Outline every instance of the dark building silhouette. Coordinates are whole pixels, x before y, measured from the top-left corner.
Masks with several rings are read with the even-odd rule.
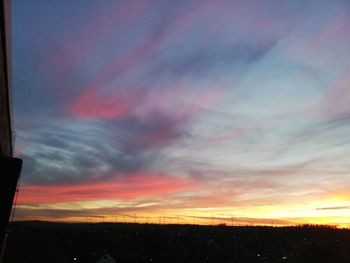
[[[21,159],[13,158],[13,143],[12,136],[11,113],[11,75],[10,28],[10,0],[1,0],[0,9],[0,90],[0,201],[0,263],[2,259],[6,238],[6,230],[10,216],[14,197],[16,191],[17,183],[21,169],[22,163]]]

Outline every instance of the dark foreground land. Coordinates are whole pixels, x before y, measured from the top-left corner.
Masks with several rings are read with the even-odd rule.
[[[38,222],[17,222],[11,224],[4,263],[31,262],[39,263],[72,262],[80,262],[89,263],[95,262],[103,255],[107,253],[113,257],[117,263],[136,262],[162,262],[166,263],[179,262],[213,262],[217,263],[252,262],[301,262],[319,263],[324,262],[333,262],[337,263],[350,262],[350,230],[343,230],[326,227],[285,227],[281,228],[265,227],[236,227],[214,226],[169,225],[104,223],[96,224],[73,224]]]

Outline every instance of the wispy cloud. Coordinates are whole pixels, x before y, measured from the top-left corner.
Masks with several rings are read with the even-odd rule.
[[[340,206],[338,207],[328,207],[316,208],[316,210],[343,210],[350,209],[350,206]]]
[[[127,174],[113,180],[107,180],[103,181],[78,184],[60,185],[51,185],[47,186],[39,185],[33,185],[23,186],[19,200],[22,204],[31,203],[48,203],[91,200],[106,199],[130,199],[163,194],[171,193],[179,191],[187,190],[195,183],[190,180],[172,177],[167,175],[154,173],[143,173],[139,174]]]

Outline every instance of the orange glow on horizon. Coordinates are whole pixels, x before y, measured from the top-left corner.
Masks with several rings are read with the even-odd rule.
[[[70,204],[64,204],[60,207],[48,204],[38,208],[31,208],[25,205],[19,205],[18,208],[19,213],[16,214],[16,220],[36,220],[66,222],[97,223],[108,222],[112,223],[171,224],[215,225],[240,226],[292,226],[308,224],[313,225],[328,225],[343,228],[350,228],[349,218],[342,215],[341,213],[332,215],[332,211],[326,210],[316,210],[311,213],[306,212],[309,207],[304,208],[305,210],[294,214],[292,213],[283,212],[282,207],[275,207],[265,208],[265,213],[254,211],[253,208],[244,208],[239,212],[226,209],[219,209],[211,211],[203,209],[177,209],[165,208],[159,209],[145,206],[143,210],[138,210],[135,208],[126,209],[120,208],[120,212],[109,211],[111,208],[99,209],[92,208],[83,210],[83,213],[75,213],[74,208],[77,204],[68,205]],[[54,211],[52,217],[41,213],[41,211],[47,209]],[[296,207],[290,206],[288,210],[292,210]],[[66,215],[62,212],[72,211]],[[22,215],[21,210],[24,210]]]

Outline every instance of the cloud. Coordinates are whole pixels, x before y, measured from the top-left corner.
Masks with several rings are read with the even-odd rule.
[[[332,119],[337,120],[345,119],[350,117],[350,79],[349,75],[350,71],[343,74],[337,81],[334,86],[332,86],[324,96],[324,100],[322,102],[321,109],[324,116]]]
[[[113,138],[102,128],[97,128],[90,124],[76,124],[66,127],[56,124],[38,130],[33,134],[30,132],[25,134],[21,134],[17,141],[31,142],[27,146],[26,152],[21,154],[24,161],[23,170],[23,183],[28,184],[62,184],[82,182],[88,182],[98,174],[104,178],[116,176],[119,173],[135,171],[142,171],[151,165],[156,153],[150,150],[146,147],[126,147],[130,142],[120,134],[118,138],[122,139]]]
[[[125,174],[123,176],[107,181],[81,183],[83,184],[55,185],[26,185],[21,187],[21,193],[18,202],[22,204],[39,203],[43,204],[50,203],[80,201],[106,199],[126,199],[126,200],[163,194],[167,194],[187,190],[193,187],[194,182],[190,180],[173,177],[159,173],[135,173],[133,174]]]
[[[309,6],[309,10],[314,12],[310,18],[310,12],[301,19],[297,29],[293,31],[292,36],[286,47],[286,54],[295,61],[301,64],[309,66],[315,71],[319,71],[321,75],[328,74],[338,74],[340,70],[347,66],[348,57],[343,55],[349,52],[349,44],[350,39],[348,35],[344,33],[349,26],[350,20],[348,15],[349,5],[346,1],[333,1],[331,2],[323,1],[320,6],[314,5]]]
[[[272,205],[300,202],[323,193],[330,180],[339,183],[348,169],[345,159],[340,160],[339,155],[348,156],[346,137],[350,113],[348,58],[348,38],[345,33],[348,27],[347,5],[336,1],[331,3],[262,1],[187,1],[180,4],[170,1],[109,1],[102,3],[78,1],[35,6],[14,4],[14,115],[18,147],[24,160],[22,205],[23,214],[35,216],[34,207],[41,202],[46,205],[37,213],[54,217],[54,205],[64,201],[66,205],[108,199],[119,200],[126,206],[99,204],[100,208],[59,209],[57,216],[78,216],[89,214],[121,213],[128,214],[133,208],[143,212],[193,208],[204,209],[212,207],[243,208],[264,204]],[[331,163],[339,169],[327,169]]]
[[[23,87],[31,83],[30,101],[35,101],[37,107],[30,107],[28,100],[18,95],[21,115],[28,114],[28,110],[40,118],[66,117],[67,112],[79,117],[91,117],[108,119],[120,116],[137,105],[140,100],[133,100],[128,97],[126,90],[133,92],[130,96],[143,97],[144,92],[140,92],[140,84],[149,78],[154,80],[164,86],[163,74],[169,77],[166,81],[175,81],[181,77],[191,78],[196,75],[200,78],[222,72],[234,67],[240,72],[240,64],[250,64],[264,55],[273,47],[279,37],[274,35],[273,39],[259,44],[249,41],[231,43],[235,36],[227,39],[208,36],[206,30],[198,26],[203,22],[202,17],[208,16],[214,18],[218,16],[217,11],[226,6],[230,10],[240,10],[244,4],[224,2],[214,4],[210,1],[196,2],[176,8],[170,3],[156,5],[150,1],[137,1],[137,3],[117,3],[98,6],[90,3],[84,8],[84,12],[95,12],[91,19],[85,22],[85,16],[78,15],[72,22],[71,27],[75,34],[68,30],[62,35],[44,31],[48,38],[29,47],[30,52],[45,49],[46,53],[38,55],[35,60],[41,65],[39,75],[31,71],[32,66],[26,62],[16,64],[16,86]],[[180,40],[194,47],[178,52],[178,44],[168,45],[168,43],[176,43]],[[225,12],[225,29],[231,25],[232,14]],[[194,31],[209,41],[193,40],[190,33]],[[47,17],[43,10],[50,7],[45,6],[39,10],[40,15]],[[49,19],[50,23],[54,24],[54,28],[59,27],[56,20]],[[167,10],[167,16],[160,15],[159,9]],[[242,8],[250,17],[249,6]],[[125,38],[125,27],[131,35]],[[43,28],[36,21],[32,26]],[[30,78],[25,78],[29,70],[31,73]],[[20,47],[22,53],[29,48]],[[150,21],[146,19],[157,13]],[[266,20],[255,15],[255,19]],[[242,22],[243,32],[246,25]],[[71,8],[78,8],[74,3]],[[71,110],[66,111],[66,104]]]
[[[200,47],[187,50],[182,50],[182,46],[175,46],[169,50],[169,55],[159,58],[153,65],[153,69],[151,69],[151,73],[156,72],[158,74],[173,78],[182,78],[197,79],[213,77],[217,78],[221,77],[229,71],[234,73],[233,77],[240,78],[250,65],[255,63],[271,50],[272,50],[276,42],[269,43],[258,46],[254,46],[247,43],[221,43],[213,39],[200,44]]]
[[[134,98],[130,98],[131,92],[126,89],[117,91],[112,93],[104,90],[94,88],[96,89],[89,89],[80,94],[78,98],[74,101],[70,107],[69,111],[74,117],[85,118],[110,119],[121,117],[130,111],[135,106],[132,100]]]
[[[115,2],[102,5],[91,2],[85,4],[82,13],[88,13],[89,19],[76,13],[75,18],[70,24],[70,27],[75,30],[67,30],[59,36],[55,35],[50,37],[55,40],[50,43],[50,47],[56,52],[52,52],[50,56],[43,57],[42,65],[45,66],[49,65],[52,69],[57,69],[66,71],[60,73],[70,73],[66,70],[76,70],[83,63],[88,63],[93,55],[100,55],[114,53],[113,49],[109,47],[108,43],[122,40],[125,36],[124,27],[132,25],[136,18],[141,18],[151,6],[152,1],[144,0],[134,2]],[[76,3],[69,3],[70,8],[82,8]],[[105,47],[104,49],[96,49],[96,47],[101,45]]]
[[[338,207],[326,207],[316,208],[316,210],[339,210],[350,209],[350,206],[340,206]]]
[[[228,225],[235,224],[255,224],[271,225],[269,224],[278,225],[291,225],[295,222],[285,219],[263,218],[240,217],[231,217],[227,215],[221,217],[219,216],[205,217],[207,216],[191,216],[181,215],[181,217],[188,218],[200,219],[205,220],[212,223],[217,224],[219,223],[222,224],[224,223]]]

